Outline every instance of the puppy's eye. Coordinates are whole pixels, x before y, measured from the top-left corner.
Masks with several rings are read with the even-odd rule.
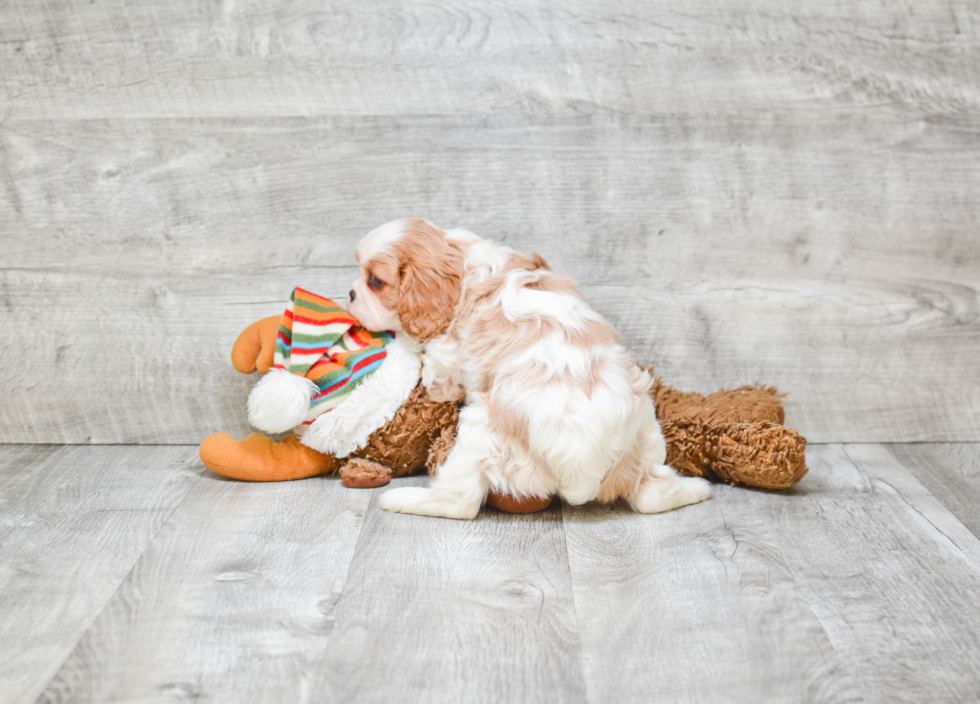
[[[375,274],[370,274],[368,278],[368,282],[371,287],[375,289],[379,289],[384,286],[384,282],[374,275]]]

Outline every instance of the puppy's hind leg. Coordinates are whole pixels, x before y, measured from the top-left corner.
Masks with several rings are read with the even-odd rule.
[[[487,496],[488,480],[482,468],[483,461],[490,456],[493,448],[493,437],[487,429],[483,409],[475,405],[462,409],[456,444],[444,463],[439,468],[436,477],[428,488],[407,487],[389,490],[380,497],[379,504],[383,509],[394,512],[460,519],[472,519],[476,517]]]
[[[680,476],[668,465],[653,465],[646,473],[629,498],[631,506],[640,513],[658,513],[707,500],[711,495],[711,488],[708,481],[701,478]]]

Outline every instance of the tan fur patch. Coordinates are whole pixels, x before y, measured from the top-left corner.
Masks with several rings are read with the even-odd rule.
[[[424,220],[415,218],[402,221],[403,234],[381,253],[373,257],[364,269],[385,283],[376,293],[384,306],[390,310],[396,311],[403,329],[414,338],[423,341],[431,339],[445,333],[452,321],[458,304],[462,288],[464,255],[461,245],[447,239],[445,233]]]
[[[499,398],[491,392],[486,395],[485,404],[490,429],[494,432],[511,447],[526,453],[529,448],[529,436],[528,419],[524,417],[514,409],[500,402]]]

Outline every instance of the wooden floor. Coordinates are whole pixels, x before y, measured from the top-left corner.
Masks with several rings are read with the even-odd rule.
[[[816,445],[809,450],[810,473],[798,487],[779,494],[718,485],[713,500],[658,516],[636,516],[625,508],[556,506],[538,515],[514,516],[487,510],[471,523],[385,513],[375,506],[381,491],[349,490],[330,477],[278,484],[237,483],[204,471],[192,446],[0,446],[0,701],[563,702],[970,702],[980,694],[980,444]],[[421,476],[396,483],[423,484]]]

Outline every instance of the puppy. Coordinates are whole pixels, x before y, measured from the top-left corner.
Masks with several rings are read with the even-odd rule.
[[[490,489],[517,497],[558,495],[574,506],[591,501],[610,502],[624,496],[635,510],[644,513],[660,512],[708,499],[711,487],[704,479],[681,477],[665,464],[666,446],[649,393],[652,378],[630,359],[612,326],[589,306],[570,278],[554,274],[539,255],[526,256],[462,230],[443,231],[422,219],[403,219],[383,225],[363,238],[355,254],[361,269],[349,295],[349,310],[368,330],[397,330],[422,343],[422,382],[437,400],[464,400],[456,443],[429,488],[398,488],[381,495],[380,506],[390,511],[463,519],[475,518]]]

